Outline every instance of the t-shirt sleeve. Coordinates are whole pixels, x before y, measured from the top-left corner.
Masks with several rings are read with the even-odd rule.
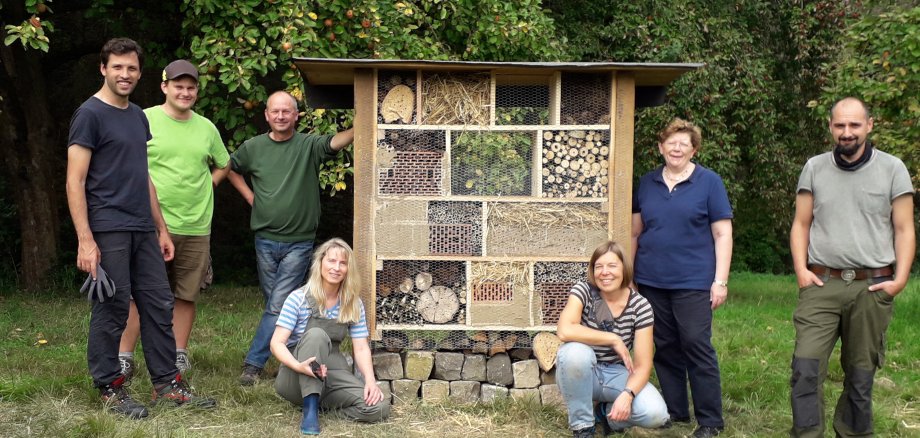
[[[896,198],[906,194],[913,193],[914,191],[909,173],[906,167],[902,161],[898,160],[893,171],[891,198],[892,202]]]
[[[74,113],[71,120],[67,147],[76,144],[92,150],[97,147],[96,142],[98,138],[98,128],[97,119],[93,116],[92,112],[81,106]]]
[[[722,180],[717,174],[713,173],[713,181],[710,188],[710,193],[708,199],[708,214],[710,223],[726,219],[731,219],[733,215],[732,209],[728,198],[727,191]]]
[[[284,328],[293,331],[296,325],[302,310],[306,313],[307,323],[312,312],[310,308],[304,308],[303,304],[304,296],[305,296],[302,290],[296,290],[291,293],[285,301],[277,319],[276,326]]]
[[[350,325],[349,330],[350,335],[352,339],[361,338],[369,338],[369,331],[367,327],[365,311],[363,301],[359,300],[360,310],[360,317],[359,321],[355,323]]]
[[[641,206],[639,200],[640,200],[639,193],[640,187],[641,189],[642,179],[640,179],[634,186],[632,197],[632,214],[641,213]]]
[[[327,135],[315,135],[311,136],[312,140],[310,146],[314,154],[313,155],[319,158],[320,163],[336,156],[338,152],[332,149],[331,142],[334,135],[331,134]]]
[[[587,307],[589,302],[589,287],[587,283],[583,281],[574,284],[569,293],[570,296],[574,296],[579,299],[582,303],[584,307]]]
[[[637,294],[638,298],[636,304],[636,317],[634,329],[637,331],[644,328],[649,327],[654,325],[654,315],[650,304],[647,299]]]
[[[249,149],[250,141],[246,140],[230,157],[231,169],[235,172],[241,174],[249,173],[250,169]]]
[[[146,140],[148,142],[153,139],[152,133],[150,127],[149,121],[145,113],[137,106],[137,112],[139,115],[145,128]]]
[[[806,164],[803,168],[798,180],[796,191],[797,194],[803,192],[803,191],[811,193],[813,192],[813,177],[814,167],[811,158]]]
[[[230,158],[226,148],[222,140],[219,132],[213,124],[210,125],[211,131],[211,139],[209,147],[209,158],[216,168],[223,168],[227,166]]]

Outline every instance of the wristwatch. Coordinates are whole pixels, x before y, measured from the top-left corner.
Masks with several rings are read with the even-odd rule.
[[[723,287],[727,287],[728,285],[728,284],[727,280],[719,280],[717,279],[712,282],[715,284]]]

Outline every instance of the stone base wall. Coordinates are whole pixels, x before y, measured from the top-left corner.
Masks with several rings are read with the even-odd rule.
[[[373,354],[374,372],[383,393],[394,405],[414,402],[420,399],[424,401],[448,401],[461,404],[482,402],[489,403],[504,397],[516,399],[529,398],[543,404],[565,409],[564,402],[555,380],[555,369],[545,371],[540,369],[537,360],[533,359],[528,349],[518,349],[508,353],[498,353],[490,357],[483,354],[429,351],[377,352]]]

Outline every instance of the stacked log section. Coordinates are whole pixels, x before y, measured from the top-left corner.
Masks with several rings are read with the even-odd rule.
[[[599,130],[566,130],[564,131],[545,131],[542,137],[542,196],[552,198],[574,198],[581,197],[598,198],[607,196],[609,155],[609,147],[608,132]]]
[[[377,292],[376,313],[378,322],[385,324],[406,324],[417,325],[440,324],[465,324],[466,292],[465,263],[449,261],[419,261],[385,260],[383,264],[383,270],[377,274]]]
[[[417,88],[416,73],[413,71],[391,71],[382,70],[378,72],[377,92],[378,98],[378,103],[377,107],[382,109],[385,107],[384,101],[394,88],[399,89],[407,86],[414,97],[417,93]],[[392,117],[385,117],[382,112],[378,112],[377,117],[378,123],[401,124],[412,124],[416,123],[417,117],[414,106],[408,116],[400,110],[400,116],[394,120]]]

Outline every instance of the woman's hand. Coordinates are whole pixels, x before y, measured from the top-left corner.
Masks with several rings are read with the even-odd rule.
[[[375,405],[383,400],[383,396],[382,392],[375,382],[369,381],[365,383],[364,394],[364,401],[367,406],[371,406]]]
[[[611,420],[619,422],[624,422],[628,420],[631,414],[631,409],[633,397],[628,393],[623,390],[614,402],[610,411],[607,416]]]
[[[725,303],[726,299],[727,299],[728,289],[727,285],[724,285],[714,282],[711,284],[710,297],[711,305],[711,309],[715,310]]]
[[[317,376],[312,370],[310,364],[316,361],[316,356],[311,357],[300,363],[300,373],[311,377],[318,378],[323,378],[324,380],[327,375],[327,369],[326,365],[320,365],[320,376]]]
[[[630,374],[633,372],[633,365],[630,353],[624,342],[618,336],[617,339],[613,342],[612,347],[615,353],[620,357],[623,362],[624,366]]]

